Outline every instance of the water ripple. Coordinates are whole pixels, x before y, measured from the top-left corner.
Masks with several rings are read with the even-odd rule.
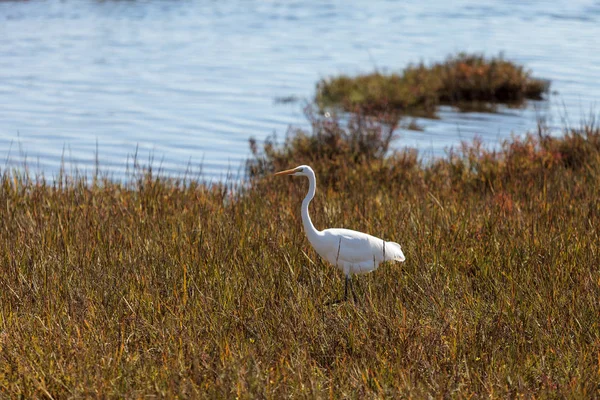
[[[580,121],[600,99],[600,52],[596,41],[600,34],[600,5],[595,1],[521,2],[471,1],[414,3],[339,1],[245,2],[99,1],[0,1],[0,150],[7,165],[20,166],[25,159],[50,177],[64,164],[92,172],[97,158],[102,168],[120,178],[126,173],[127,159],[137,152],[139,159],[160,161],[165,173],[183,174],[189,166],[202,164],[207,179],[219,179],[238,169],[249,154],[248,137],[262,139],[275,132],[282,138],[290,125],[307,127],[300,104],[279,104],[273,99],[286,97],[311,98],[317,80],[340,73],[354,74],[373,70],[398,71],[411,62],[438,61],[457,51],[475,51],[493,55],[503,52],[509,59],[526,64],[536,75],[551,80],[554,93],[546,103],[532,103],[524,110],[502,109],[496,114],[459,113],[448,107],[440,109],[440,120],[418,120],[425,132],[401,131],[396,147],[417,146],[426,154],[441,155],[447,148],[478,136],[492,143],[534,128],[537,116],[559,126],[566,113],[571,121]]]

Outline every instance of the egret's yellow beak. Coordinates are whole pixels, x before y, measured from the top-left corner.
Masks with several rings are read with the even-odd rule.
[[[297,172],[297,168],[293,169],[291,169],[278,172],[274,174],[275,176],[282,175],[286,175],[295,174],[293,173]]]

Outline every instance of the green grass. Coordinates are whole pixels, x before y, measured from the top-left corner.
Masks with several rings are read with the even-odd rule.
[[[559,139],[541,133],[507,142],[495,153],[474,142],[435,162],[423,163],[414,150],[386,154],[387,132],[362,119],[353,132],[337,123],[314,121],[312,134],[298,133],[281,146],[271,143],[267,153],[256,148],[253,183],[247,188],[174,181],[144,173],[123,184],[63,176],[54,183],[30,180],[20,172],[4,172],[0,185],[0,398],[146,397],[277,398],[482,397],[596,397],[600,395],[600,237],[600,131],[592,123]],[[318,174],[318,190],[311,211],[316,227],[349,227],[401,242],[408,261],[402,264],[383,264],[377,271],[357,279],[360,304],[325,305],[343,293],[341,273],[320,261],[303,234],[299,207],[307,187],[303,178],[269,177],[271,170],[310,162]],[[314,154],[309,148],[320,148],[326,153]]]
[[[396,73],[386,74],[378,72],[353,77],[344,75],[321,80],[317,85],[315,101],[321,108],[340,107],[346,111],[374,114],[394,114],[433,117],[439,105],[451,105],[463,110],[493,110],[496,104],[501,103],[519,107],[526,99],[542,99],[542,95],[549,90],[548,82],[532,77],[530,72],[515,63],[505,60],[502,56],[487,58],[480,55],[460,53],[458,55],[449,57],[443,62],[427,66],[422,63],[408,66],[401,74]]]

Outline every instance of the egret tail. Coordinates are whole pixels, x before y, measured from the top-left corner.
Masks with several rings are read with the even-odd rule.
[[[385,245],[385,258],[393,260],[402,262],[405,261],[405,257],[399,244],[394,242],[386,242]]]

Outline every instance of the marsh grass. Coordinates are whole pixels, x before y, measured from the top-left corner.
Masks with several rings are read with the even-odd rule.
[[[385,74],[377,71],[373,73],[355,76],[342,75],[321,80],[317,85],[315,100],[321,108],[340,107],[345,111],[371,114],[375,115],[388,114],[435,117],[436,110],[439,105],[450,105],[462,110],[493,111],[498,103],[514,106],[521,106],[526,99],[542,100],[542,95],[549,90],[549,82],[532,77],[530,72],[521,66],[506,60],[501,56],[486,58],[481,55],[461,53],[454,56],[449,56],[445,61],[427,66],[423,63],[408,66],[400,73]]]
[[[372,127],[371,145],[360,149],[360,139],[340,124],[321,138],[304,133],[256,154],[262,168],[247,187],[176,181],[145,172],[126,183],[66,176],[54,182],[30,179],[15,171],[4,171],[0,186],[0,398],[143,397],[147,396],[224,398],[343,397],[572,397],[587,398],[599,396],[600,346],[600,237],[600,132],[593,123],[558,138],[544,131],[506,142],[498,151],[486,150],[480,142],[469,144],[432,163],[422,163],[414,150],[385,154],[387,131]],[[383,264],[377,271],[356,280],[360,302],[326,306],[343,293],[341,273],[320,261],[303,235],[299,209],[307,186],[303,179],[269,177],[270,170],[311,162],[318,175],[318,191],[311,211],[316,227],[350,227],[400,242],[408,260],[402,264]],[[326,157],[305,150],[316,141],[336,143]]]

